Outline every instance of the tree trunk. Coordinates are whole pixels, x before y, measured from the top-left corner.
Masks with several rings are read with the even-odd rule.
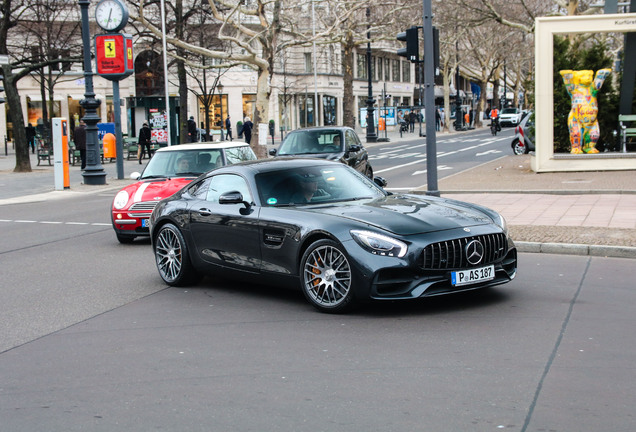
[[[4,78],[4,84],[6,95],[6,100],[9,106],[11,113],[13,125],[13,139],[15,147],[16,157],[16,164],[13,172],[32,172],[29,154],[29,146],[26,138],[26,134],[24,126],[25,124],[20,98],[11,69],[10,65],[3,65],[2,67]]]
[[[343,95],[343,125],[348,127],[355,128],[356,124],[355,118],[356,110],[355,106],[356,106],[353,93],[353,52],[354,46],[352,36],[348,36],[346,42],[343,47],[344,48],[342,61],[343,71],[343,84],[344,88]]]
[[[481,117],[480,113],[484,113],[486,109],[487,99],[487,81],[479,81],[479,85],[481,90],[480,98],[478,104],[478,110],[475,117],[475,123],[476,127],[483,127],[483,122],[481,121]]]
[[[269,115],[269,104],[270,88],[269,84],[270,76],[269,70],[265,68],[258,69],[257,90],[253,122],[253,126],[250,146],[253,150],[258,158],[267,158],[267,151],[266,146],[259,146],[259,123],[267,123]]]

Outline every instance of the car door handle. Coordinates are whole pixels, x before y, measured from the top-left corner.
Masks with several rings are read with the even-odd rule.
[[[204,208],[200,208],[198,211],[200,215],[205,216],[210,216],[212,213],[210,209]]]

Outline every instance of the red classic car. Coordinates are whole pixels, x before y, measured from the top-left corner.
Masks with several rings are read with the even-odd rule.
[[[118,241],[122,243],[131,243],[135,237],[149,236],[148,218],[159,201],[172,195],[200,175],[218,167],[244,161],[258,159],[247,143],[222,142],[220,143],[203,143],[178,145],[162,148],[155,153],[141,174],[137,172],[130,174],[132,178],[140,181],[127,186],[118,192],[112,203],[112,222]]]

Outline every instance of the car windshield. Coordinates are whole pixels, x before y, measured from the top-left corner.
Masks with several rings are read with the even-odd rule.
[[[262,203],[267,206],[284,206],[303,205],[309,203],[323,203],[349,201],[364,199],[373,199],[386,196],[385,192],[377,186],[371,180],[345,165],[331,165],[327,166],[314,166],[274,171],[258,174],[256,180],[260,198]]]
[[[182,177],[198,176],[215,168],[240,162],[257,159],[254,153],[248,145],[243,146],[222,149],[209,149],[204,148],[198,149],[159,151],[149,161],[140,179],[170,177]],[[225,158],[222,156],[225,151]]]
[[[186,176],[197,176],[214,168],[223,165],[222,151],[218,149],[174,151],[157,152],[150,160],[140,179],[148,178]]]
[[[515,108],[506,108],[502,110],[502,114],[517,114],[518,112],[519,111]]]
[[[292,132],[285,138],[278,151],[278,155],[291,155],[314,154],[332,153],[342,151],[343,145],[342,132],[336,129],[296,131]]]

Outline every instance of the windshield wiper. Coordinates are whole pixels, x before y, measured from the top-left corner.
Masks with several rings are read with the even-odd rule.
[[[190,171],[186,172],[179,172],[175,173],[175,176],[195,176],[197,177],[202,174],[199,172],[195,172]]]
[[[139,178],[139,180],[154,179],[165,179],[168,177],[164,175],[148,175],[150,176],[146,176]]]

